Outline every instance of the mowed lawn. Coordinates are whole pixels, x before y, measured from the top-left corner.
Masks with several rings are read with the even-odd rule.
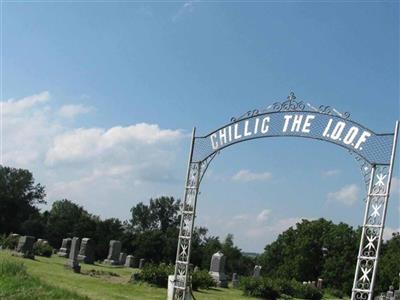
[[[76,295],[87,297],[90,299],[132,299],[136,300],[147,299],[166,299],[167,289],[153,287],[147,284],[139,283],[130,283],[128,282],[133,272],[138,272],[139,269],[106,266],[101,264],[91,265],[81,264],[81,274],[76,274],[64,267],[66,259],[54,255],[50,258],[40,257],[36,256],[34,260],[25,259],[11,256],[9,251],[0,251],[0,260],[6,259],[10,261],[21,262],[27,267],[28,274],[32,275],[48,286],[41,287],[42,290],[49,286],[57,287],[72,292]],[[212,289],[194,293],[196,300],[226,300],[255,299],[257,298],[243,296],[240,290],[229,288],[231,289]],[[26,288],[16,289],[18,292],[12,295],[8,294],[7,298],[1,297],[3,299],[34,299],[41,298],[30,294]],[[57,299],[80,299],[72,294],[62,296],[58,293]],[[46,297],[51,300],[51,295]]]

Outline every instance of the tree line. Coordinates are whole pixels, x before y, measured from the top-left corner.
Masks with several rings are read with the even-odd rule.
[[[161,262],[174,264],[180,220],[180,201],[171,197],[162,197],[151,199],[146,203],[139,203],[131,208],[130,220],[122,221],[116,218],[103,219],[86,211],[83,207],[67,199],[55,200],[49,210],[40,211],[38,205],[45,204],[45,187],[35,182],[31,171],[0,166],[0,234],[17,233],[47,239],[52,247],[59,248],[63,238],[76,236],[92,238],[96,242],[95,254],[97,261],[107,257],[109,241],[113,239],[122,241],[122,251],[156,264]],[[323,277],[326,286],[349,294],[352,284],[361,231],[343,223],[335,224],[324,219],[310,221],[304,220],[279,235],[273,243],[266,245],[263,253],[257,257],[248,257],[234,244],[233,235],[229,234],[222,240],[218,237],[209,235],[206,227],[196,227],[193,234],[191,263],[201,269],[208,270],[212,254],[220,250],[226,255],[226,271],[230,276],[233,272],[243,275],[251,275],[255,264],[262,264],[262,275],[269,277],[300,281],[313,281]],[[396,233],[390,240],[383,243],[378,272],[377,291],[385,291],[391,285],[399,286],[400,236]]]

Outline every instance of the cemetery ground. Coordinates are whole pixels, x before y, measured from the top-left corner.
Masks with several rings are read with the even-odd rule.
[[[49,258],[36,256],[34,260],[17,257],[12,256],[10,251],[4,250],[0,252],[0,299],[74,299],[78,300],[83,299],[132,299],[136,300],[147,299],[166,299],[166,289],[154,287],[144,283],[128,283],[133,272],[141,272],[137,269],[109,266],[101,264],[89,265],[85,264],[81,264],[81,274],[74,273],[64,267],[66,260],[55,255]],[[257,298],[244,296],[241,290],[232,288],[225,289],[219,288],[215,288],[208,290],[204,290],[194,293],[196,300],[236,300],[255,299]],[[19,264],[23,264],[26,268],[28,276],[21,276],[8,274],[4,274],[5,264],[12,262]],[[324,299],[335,299],[329,295],[325,295]]]
[[[138,269],[109,266],[99,264],[93,265],[81,264],[81,274],[76,274],[64,267],[66,259],[54,255],[50,258],[35,256],[35,260],[13,257],[9,251],[0,251],[0,263],[7,261],[22,263],[26,266],[28,274],[37,279],[35,282],[24,282],[19,279],[15,280],[8,278],[0,278],[0,299],[116,299],[132,299],[136,300],[147,299],[166,299],[166,289],[154,287],[144,283],[128,283],[133,272],[139,272]],[[204,300],[255,299],[255,298],[243,296],[241,291],[237,289],[218,289],[217,288],[194,293],[197,300]]]

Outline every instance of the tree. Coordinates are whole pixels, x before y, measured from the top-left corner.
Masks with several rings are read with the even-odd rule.
[[[179,231],[179,215],[180,201],[176,200],[172,197],[159,197],[161,198],[150,199],[149,205],[146,205],[141,202],[131,209],[132,218],[128,227],[131,229],[132,239],[130,245],[126,245],[127,249],[132,249],[136,256],[155,262],[174,262],[176,253],[177,238]]]
[[[376,292],[382,292],[387,291],[390,285],[392,285],[396,288],[399,287],[400,261],[400,233],[394,233],[391,239],[387,241],[382,245],[382,249],[380,257],[378,273],[376,288],[375,287]]]
[[[320,277],[324,279],[327,286],[343,290],[348,293],[351,288],[354,271],[354,262],[357,256],[358,243],[360,232],[345,224],[341,223],[337,225],[324,219],[312,221],[303,220],[301,223],[296,224],[296,228],[290,228],[278,236],[276,241],[265,247],[265,252],[261,255],[260,260],[265,275],[289,279],[293,278],[299,281],[313,281]]]
[[[21,232],[21,226],[31,215],[39,213],[36,204],[45,204],[45,188],[41,185],[35,183],[32,173],[27,170],[0,166],[0,233]]]

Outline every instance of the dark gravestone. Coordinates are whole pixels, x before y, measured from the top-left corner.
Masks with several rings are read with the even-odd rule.
[[[31,236],[21,236],[19,239],[15,254],[18,256],[20,256],[26,258],[34,259],[34,255],[33,248],[35,240],[35,237]]]
[[[122,252],[121,252],[119,256],[119,264],[121,265],[125,265],[126,257],[127,257],[126,253]]]
[[[88,238],[83,238],[80,246],[80,250],[77,259],[79,259],[77,260],[86,264],[93,264],[94,262],[94,242],[92,239]]]
[[[143,259],[140,259],[138,268],[141,269],[143,269],[145,265],[145,259],[141,258]]]
[[[66,267],[71,268],[74,272],[79,273],[81,268],[77,259],[80,247],[80,238],[76,237],[75,237],[72,239],[70,251],[69,258],[66,264]]]
[[[104,260],[105,265],[106,264],[117,265],[119,264],[119,257],[121,250],[121,241],[111,240],[109,246],[109,252],[106,260]]]
[[[129,267],[133,268],[137,267],[137,263],[135,257],[131,255],[128,255],[126,258],[125,263],[125,267]]]
[[[218,287],[227,287],[227,278],[225,274],[225,258],[224,254],[220,251],[216,252],[218,253],[213,254],[211,261],[209,274],[212,276]]]
[[[66,238],[62,240],[62,244],[60,250],[59,248],[58,256],[63,257],[69,257],[70,250],[71,246],[72,239],[70,238]]]

